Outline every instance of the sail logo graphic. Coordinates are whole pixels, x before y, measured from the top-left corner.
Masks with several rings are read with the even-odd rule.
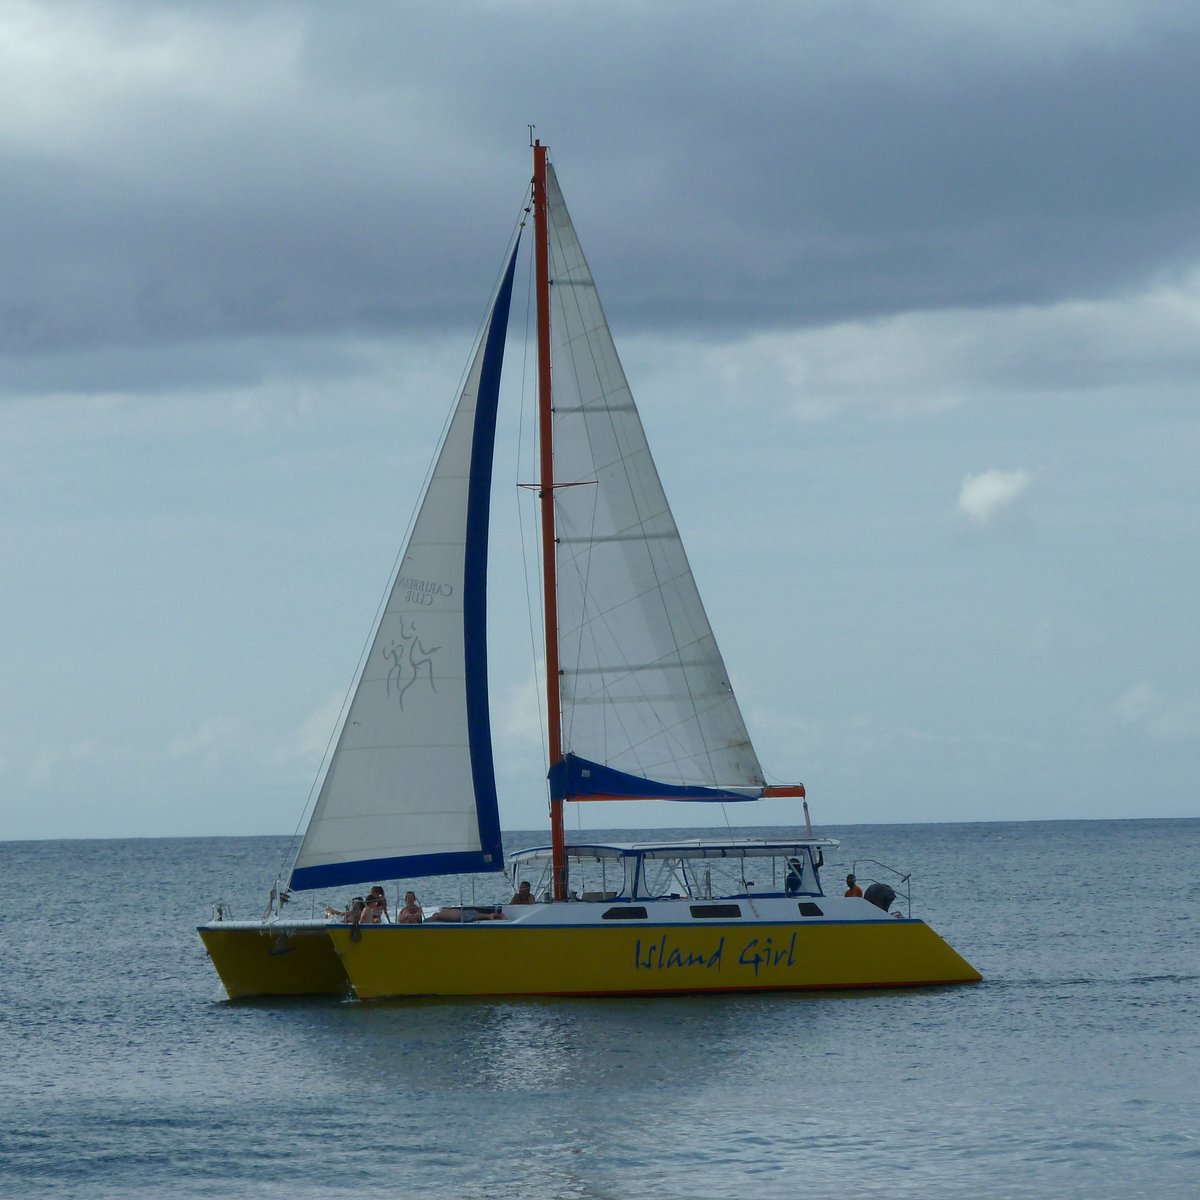
[[[397,582],[397,589],[404,588],[404,599],[407,604],[432,607],[437,597],[450,597],[454,595],[454,588],[452,584],[402,577]]]
[[[382,648],[383,657],[390,663],[386,681],[387,696],[392,696],[394,691],[399,707],[404,710],[404,697],[419,680],[424,679],[436,694],[432,659],[441,647],[426,647],[420,639],[415,624],[407,629],[403,617],[400,618],[400,639],[393,639],[390,645]]]

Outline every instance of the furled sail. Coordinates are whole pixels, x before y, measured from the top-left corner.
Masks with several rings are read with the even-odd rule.
[[[647,796],[678,799],[748,799],[762,793],[763,777],[692,574],[582,250],[551,167],[548,178],[558,604],[564,762],[551,766],[551,794],[564,798]]]
[[[516,253],[515,247],[441,449],[326,774],[290,879],[293,890],[385,879],[504,869],[493,762],[487,690],[486,589],[489,509],[497,404]]]

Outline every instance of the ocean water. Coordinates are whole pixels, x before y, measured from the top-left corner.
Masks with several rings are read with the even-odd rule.
[[[552,1197],[991,1197],[1182,1198],[1200,1194],[1200,820],[847,827],[824,876],[830,889],[856,858],[874,858],[913,870],[913,907],[986,976],[978,987],[866,993],[563,1001],[348,1003],[325,1000],[227,1003],[193,928],[221,897],[240,919],[260,912],[286,845],[276,838],[0,843],[0,1196],[9,1197]],[[432,882],[421,885],[423,902],[458,899],[458,892]]]

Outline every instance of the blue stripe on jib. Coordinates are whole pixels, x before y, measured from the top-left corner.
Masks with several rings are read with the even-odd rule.
[[[447,853],[400,856],[310,866],[295,869],[288,884],[292,890],[308,890],[378,881],[384,879],[409,879],[438,875],[475,873],[503,869],[503,856],[488,860],[482,852]]]
[[[464,568],[464,601],[463,608],[466,699],[468,735],[481,853],[492,856],[494,865],[469,868],[473,870],[500,869],[504,860],[495,780],[488,695],[487,650],[487,580],[491,482],[499,391],[519,235],[494,304],[486,338],[476,405],[470,468]]]

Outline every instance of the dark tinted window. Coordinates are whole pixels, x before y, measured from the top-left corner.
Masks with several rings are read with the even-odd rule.
[[[809,902],[801,902],[799,905],[800,914],[804,916],[823,916],[823,911],[817,904]]]
[[[708,905],[690,905],[691,916],[698,918],[740,918],[742,914],[740,908],[737,904],[712,904]]]
[[[612,920],[647,919],[647,910],[643,907],[612,907],[602,914],[602,919]]]

